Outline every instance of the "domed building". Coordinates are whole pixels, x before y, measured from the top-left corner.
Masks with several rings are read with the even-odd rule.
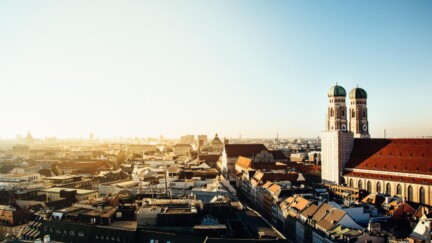
[[[219,138],[217,133],[216,133],[214,138],[212,142],[211,143],[211,147],[215,150],[219,151],[220,152],[222,151],[224,146],[222,142]]]
[[[350,103],[350,114],[349,112],[350,119],[349,123],[350,131],[354,133],[354,137],[365,138],[369,138],[370,136],[369,134],[367,110],[367,94],[365,90],[361,88],[357,87],[350,91],[349,95]]]
[[[346,91],[343,87],[336,84],[329,89],[328,94],[329,103],[328,107],[328,111],[327,130],[332,131],[340,130],[345,132],[347,129],[346,102],[345,104]]]
[[[329,89],[328,96],[328,105],[327,128],[322,134],[322,163],[321,170],[322,182],[328,184],[346,185],[351,188],[363,189],[371,193],[384,193],[390,196],[397,196],[416,203],[432,205],[432,139],[370,139],[367,104],[367,93],[364,89],[357,87],[349,91],[349,113],[346,117],[346,106],[345,102],[346,92],[344,88],[336,84]],[[349,129],[345,128],[349,116]]]
[[[345,89],[341,86],[340,86],[337,84],[333,86],[329,89],[328,96],[329,97],[346,97],[346,93]]]

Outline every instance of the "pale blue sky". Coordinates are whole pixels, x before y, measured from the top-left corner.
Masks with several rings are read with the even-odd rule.
[[[358,84],[368,92],[370,128],[372,137],[380,137],[385,127],[389,136],[398,137],[432,135],[432,1],[231,1],[33,1],[2,0],[0,4],[0,100],[1,107],[0,132],[2,137],[11,137],[31,131],[35,137],[55,136],[60,137],[87,137],[92,130],[96,137],[131,136],[148,137],[163,134],[168,137],[202,133],[212,135],[216,132],[226,137],[274,137],[278,131],[280,137],[317,137],[324,128],[328,88],[336,82],[349,90]]]

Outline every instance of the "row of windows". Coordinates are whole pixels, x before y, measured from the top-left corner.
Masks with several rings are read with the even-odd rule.
[[[333,100],[330,100],[330,103],[339,102],[345,102],[345,99],[337,99]]]
[[[366,104],[366,101],[357,101],[357,104]],[[353,105],[356,103],[352,101],[351,102],[350,104]]]
[[[427,203],[426,202],[426,193],[424,187],[420,187],[419,190],[419,202],[423,204]],[[410,201],[414,201],[414,191],[413,187],[409,184],[407,191],[407,200]],[[396,195],[400,195],[401,196],[403,194],[402,185],[398,184],[397,183],[396,190]],[[389,195],[393,195],[392,192],[390,183],[386,183],[385,193]],[[366,187],[367,192],[372,192],[372,185],[371,181],[368,181]],[[377,182],[376,185],[376,192],[382,192],[381,182]],[[363,189],[362,181],[360,179],[358,182],[358,187],[359,189]],[[350,187],[354,187],[354,183],[353,179],[350,179],[349,184]]]
[[[114,236],[106,235],[100,235],[96,234],[95,237],[97,239],[114,241],[119,242],[132,242],[132,240],[130,239],[123,238]],[[63,229],[65,230],[59,229],[50,228],[49,227],[50,232],[54,232],[54,231],[59,234],[61,234],[63,231],[63,234],[68,234],[72,236],[75,236],[76,234],[81,237],[83,237],[85,236],[84,232],[78,231],[78,232],[71,230],[67,231],[69,230]],[[45,226],[45,231],[49,230],[48,229],[48,227]]]
[[[69,231],[65,229],[63,230],[63,234],[76,235],[76,231],[71,230]],[[55,230],[55,232],[60,234],[61,232],[62,234],[62,230],[60,229],[49,228],[50,231],[50,232],[54,232]],[[79,231],[78,234],[78,236],[85,236],[84,232]],[[45,226],[45,231],[49,230],[48,229],[48,227]]]
[[[96,235],[95,237],[96,239],[105,240],[115,241],[118,242],[132,242],[132,240],[130,239],[123,238],[123,241],[122,241],[121,237],[112,236],[106,235]]]

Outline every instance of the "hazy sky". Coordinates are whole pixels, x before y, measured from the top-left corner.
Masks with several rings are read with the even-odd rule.
[[[337,1],[333,0],[313,1],[159,1],[35,1],[2,0],[0,4],[0,135],[4,138],[30,132],[36,137],[54,136],[61,137],[87,137],[92,130],[96,137],[133,136],[146,137],[163,135],[171,137],[187,134],[218,134],[229,137],[274,137],[278,131],[280,137],[317,137],[324,128],[328,88],[337,82],[348,91],[358,85],[368,92],[369,125],[372,137],[380,137],[386,128],[388,136],[397,137],[432,135],[432,1]]]

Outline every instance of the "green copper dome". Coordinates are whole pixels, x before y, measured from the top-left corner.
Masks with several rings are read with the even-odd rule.
[[[357,88],[359,87],[352,89],[349,94],[349,98],[352,99],[364,98],[365,99],[367,98],[367,94],[365,90],[361,88]]]
[[[336,84],[337,85],[333,86],[329,89],[328,96],[329,97],[344,97],[346,96],[346,92],[344,88],[343,87]]]

